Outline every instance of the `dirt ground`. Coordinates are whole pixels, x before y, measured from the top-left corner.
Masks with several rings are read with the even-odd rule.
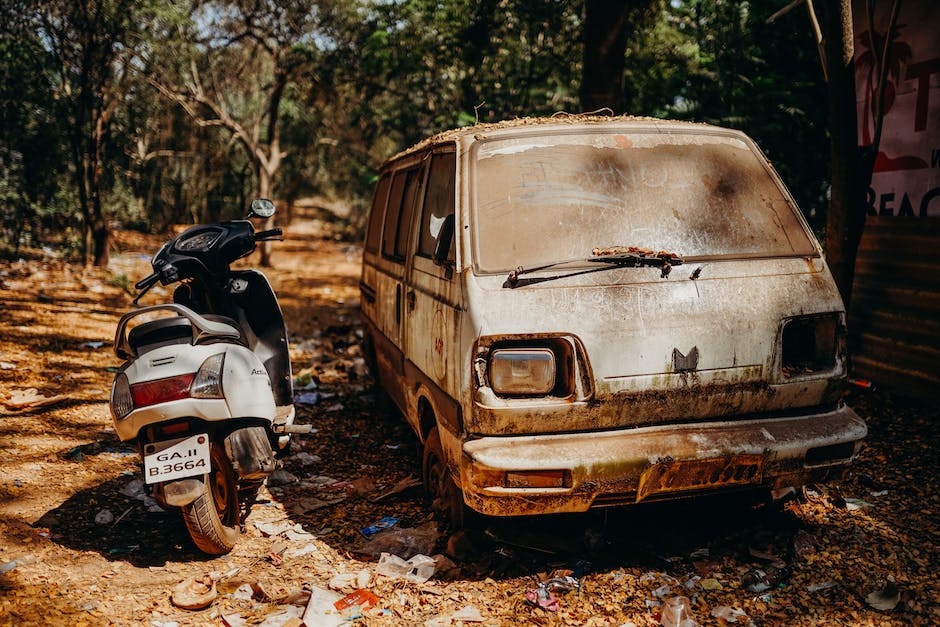
[[[369,590],[378,600],[360,612],[348,611],[351,625],[658,625],[663,600],[679,594],[690,598],[693,617],[702,625],[940,625],[940,588],[937,584],[940,495],[936,410],[898,403],[877,392],[853,392],[849,400],[869,423],[871,434],[860,459],[841,482],[814,487],[786,504],[761,507],[733,498],[560,517],[486,521],[471,533],[451,534],[434,519],[417,483],[417,441],[402,421],[379,414],[360,353],[358,309],[359,249],[333,238],[330,223],[309,216],[286,227],[288,240],[276,245],[271,278],[288,321],[297,387],[306,387],[297,422],[313,424],[315,432],[297,438],[285,466],[262,491],[236,547],[227,557],[205,557],[191,544],[178,513],[160,511],[142,494],[136,450],[116,440],[106,402],[113,372],[120,362],[109,349],[118,317],[132,306],[128,286],[149,272],[148,258],[163,239],[122,232],[111,268],[101,272],[42,257],[0,264],[0,625],[297,625],[311,592]],[[436,574],[425,584],[376,574],[380,552],[439,555]],[[218,596],[208,608],[193,612],[173,606],[169,595],[176,584],[207,573],[217,582]],[[785,562],[789,571],[778,585],[758,594],[744,588],[742,574],[777,560]],[[525,596],[541,585],[558,599],[557,606],[535,607]],[[394,527],[367,540],[360,530],[386,516],[398,519]],[[143,302],[150,305],[169,295],[156,289]],[[883,609],[872,608],[879,590]]]

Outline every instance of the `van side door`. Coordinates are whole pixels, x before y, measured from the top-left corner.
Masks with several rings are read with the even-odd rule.
[[[445,393],[435,400],[440,412],[448,413],[442,405],[448,405],[455,395],[456,350],[459,302],[459,282],[455,275],[456,239],[452,234],[456,202],[456,153],[453,145],[432,153],[420,211],[415,215],[416,242],[408,277],[405,298],[406,308],[404,338],[407,368],[412,365],[423,375],[422,380],[430,384],[436,393]],[[450,246],[443,263],[435,263],[434,256],[440,238],[448,235],[449,228]]]
[[[376,359],[380,377],[387,383],[386,388],[393,399],[401,408],[405,407],[405,400],[401,390],[403,381],[404,367],[402,320],[405,313],[405,295],[404,284],[405,266],[410,250],[412,223],[423,171],[422,164],[420,160],[412,165],[396,170],[391,176],[387,206],[384,217],[381,239],[376,264],[375,284],[376,316],[374,321],[381,337],[376,343]]]

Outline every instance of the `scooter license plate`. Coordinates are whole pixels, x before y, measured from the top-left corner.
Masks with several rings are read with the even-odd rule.
[[[149,484],[202,475],[208,473],[210,469],[210,458],[209,437],[203,433],[182,438],[146,444],[144,450],[144,470],[145,482]]]

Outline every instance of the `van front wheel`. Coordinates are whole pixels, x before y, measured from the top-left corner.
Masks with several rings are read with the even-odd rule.
[[[453,530],[462,529],[467,521],[467,509],[464,503],[462,491],[455,483],[445,462],[438,428],[434,426],[429,433],[424,444],[422,464],[422,477],[426,494],[431,503],[432,510],[442,515],[448,519]]]

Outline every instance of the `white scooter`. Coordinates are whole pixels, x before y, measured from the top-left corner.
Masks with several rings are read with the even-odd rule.
[[[240,528],[264,480],[280,465],[279,457],[286,453],[291,433],[308,433],[311,427],[293,425],[292,384],[286,328],[278,300],[264,275],[256,270],[231,270],[230,263],[253,252],[258,241],[282,239],[281,229],[256,232],[248,219],[191,227],[161,247],[152,260],[153,273],[136,284],[139,299],[158,282],[164,285],[178,284],[172,302],[134,310],[120,318],[114,342],[114,353],[125,361],[113,381],[110,404],[116,431],[121,441],[136,441],[142,458],[143,476],[155,499],[165,508],[180,508],[185,525],[197,547],[208,554],[226,554],[234,547]],[[273,216],[274,204],[266,199],[253,200],[248,218]]]

